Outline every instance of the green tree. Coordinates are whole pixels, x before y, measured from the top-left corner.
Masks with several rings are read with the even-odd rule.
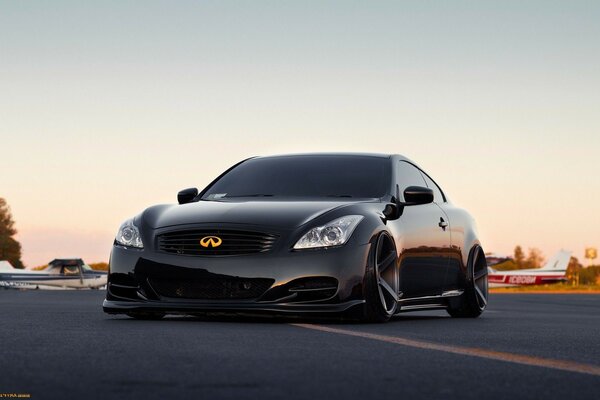
[[[525,268],[540,268],[544,262],[544,258],[541,251],[539,249],[535,248],[530,248],[529,251],[527,259],[525,261]]]
[[[594,266],[589,267],[581,268],[579,276],[580,280],[579,283],[583,285],[590,285],[597,284],[598,280],[598,276],[600,276],[600,267]]]
[[[567,278],[572,285],[574,286],[578,284],[579,278],[579,274],[583,267],[579,262],[579,260],[575,257],[571,257],[568,265],[566,274]]]
[[[24,269],[24,266],[21,260],[21,244],[13,237],[17,232],[14,226],[15,224],[11,214],[10,209],[5,199],[0,198],[0,260],[4,260],[8,261],[16,268]]]
[[[513,259],[517,267],[516,269],[520,269],[524,268],[525,262],[525,255],[520,245],[517,245],[514,250],[514,254]]]

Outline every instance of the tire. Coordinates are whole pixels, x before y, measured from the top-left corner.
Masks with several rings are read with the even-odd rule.
[[[481,247],[476,245],[471,250],[467,267],[466,286],[464,292],[458,300],[453,304],[451,303],[447,310],[450,316],[457,318],[476,318],[480,316],[487,306],[488,300],[488,291],[487,264],[484,253]]]
[[[158,320],[162,319],[165,315],[164,313],[141,312],[140,312],[130,312],[126,313],[126,315],[132,318],[139,320]]]
[[[393,238],[386,232],[382,232],[377,238],[374,245],[372,245],[365,276],[364,295],[366,302],[363,307],[361,320],[365,322],[379,323],[386,322],[397,312],[398,308],[399,275],[397,261],[398,259],[396,247]]]

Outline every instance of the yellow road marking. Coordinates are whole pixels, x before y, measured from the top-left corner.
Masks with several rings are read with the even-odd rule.
[[[297,323],[291,325],[303,328],[325,332],[358,337],[390,343],[417,348],[470,356],[495,360],[525,365],[541,367],[571,372],[600,376],[600,366],[580,363],[569,361],[544,358],[519,354],[484,349],[478,348],[447,345],[393,336],[382,335],[336,328],[327,327],[319,325]]]

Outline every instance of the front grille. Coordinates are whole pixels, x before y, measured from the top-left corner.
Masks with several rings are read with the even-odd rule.
[[[265,233],[248,231],[226,230],[188,230],[165,233],[158,236],[158,247],[160,251],[174,254],[196,256],[224,256],[241,255],[266,252],[272,249],[274,244],[277,239],[276,235]],[[216,247],[203,247],[200,243],[202,239],[209,237],[218,237],[222,242]]]
[[[255,299],[259,297],[269,289],[274,282],[274,279],[254,278],[244,278],[225,277],[221,278],[210,278],[198,280],[164,279],[149,279],[149,283],[158,294],[165,297],[192,299],[219,300],[230,299]]]

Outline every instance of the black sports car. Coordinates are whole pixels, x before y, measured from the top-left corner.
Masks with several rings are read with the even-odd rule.
[[[452,317],[478,317],[487,305],[487,265],[473,219],[467,212],[453,205],[432,178],[410,160],[399,155],[350,154],[306,154],[251,158],[234,165],[202,190],[186,189],[178,193],[179,205],[157,205],[124,222],[118,232],[111,255],[106,299],[103,304],[105,313],[123,313],[136,318],[159,318],[168,313],[199,314],[218,312],[248,313],[265,312],[304,314],[339,314],[357,317],[367,321],[385,321],[398,312],[428,309],[446,309]]]

